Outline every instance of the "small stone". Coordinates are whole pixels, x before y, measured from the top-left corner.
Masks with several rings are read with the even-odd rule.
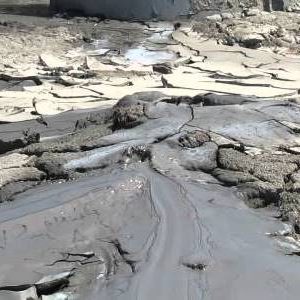
[[[207,16],[206,18],[207,20],[217,22],[222,21],[222,18],[220,14],[213,14],[215,15]]]

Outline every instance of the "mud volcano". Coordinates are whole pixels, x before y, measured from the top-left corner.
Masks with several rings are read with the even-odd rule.
[[[131,19],[147,19],[156,18],[171,19],[177,16],[190,14],[191,8],[191,0],[126,0],[123,1],[115,0],[51,0],[51,7],[55,10],[64,10],[82,13],[89,15],[101,15],[107,18],[114,18],[126,20]]]

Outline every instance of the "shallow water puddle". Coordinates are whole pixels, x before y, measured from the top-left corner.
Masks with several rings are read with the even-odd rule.
[[[158,63],[160,63],[168,61],[175,59],[175,54],[171,52],[159,50],[155,51],[148,50],[142,46],[134,49],[129,49],[125,54],[125,58],[128,60],[132,62],[141,64],[146,65],[150,65]]]
[[[127,50],[125,54],[125,58],[131,62],[146,65],[152,65],[157,63],[161,63],[172,60],[176,59],[175,53],[166,50],[160,49],[155,49],[155,48],[151,50],[143,45],[148,44],[150,47],[154,45],[161,44],[161,45],[166,44],[170,41],[170,35],[172,32],[172,30],[166,29],[155,32],[148,38],[145,41],[141,46]]]
[[[96,55],[103,55],[107,54],[110,50],[111,46],[108,40],[104,39],[99,39],[101,40],[96,40],[92,42],[92,52]]]

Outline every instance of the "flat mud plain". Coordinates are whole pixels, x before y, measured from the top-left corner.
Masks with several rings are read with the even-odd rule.
[[[179,299],[299,299],[300,251],[299,191],[300,183],[300,109],[299,104],[300,58],[283,49],[279,54],[266,48],[256,50],[218,44],[215,39],[208,39],[193,31],[189,22],[174,31],[173,24],[154,22],[140,24],[79,18],[68,19],[26,16],[9,11],[1,15],[2,48],[0,106],[0,263],[0,300],[17,299]]]

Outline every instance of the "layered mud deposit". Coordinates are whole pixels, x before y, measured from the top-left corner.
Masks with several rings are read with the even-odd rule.
[[[0,185],[1,201],[7,201],[0,210],[1,230],[1,274],[0,300],[27,294],[44,297],[48,294],[78,299],[95,299],[99,297],[106,299],[233,299],[250,299],[262,297],[266,299],[294,299],[300,292],[295,281],[299,272],[299,261],[297,257],[283,254],[298,254],[299,214],[299,188],[298,177],[300,158],[298,153],[299,135],[290,124],[296,125],[299,119],[299,106],[291,100],[263,101],[253,98],[223,96],[215,94],[203,94],[192,97],[171,97],[161,93],[146,92],[125,96],[112,109],[95,111],[92,115],[82,113],[79,120],[71,112],[56,117],[56,123],[73,122],[73,132],[67,129],[59,136],[18,148],[1,156]],[[277,217],[291,226],[283,231]],[[254,212],[253,208],[269,207],[269,211]],[[50,275],[56,278],[43,277],[47,287],[40,286],[41,277]],[[278,241],[278,248],[267,233]]]

